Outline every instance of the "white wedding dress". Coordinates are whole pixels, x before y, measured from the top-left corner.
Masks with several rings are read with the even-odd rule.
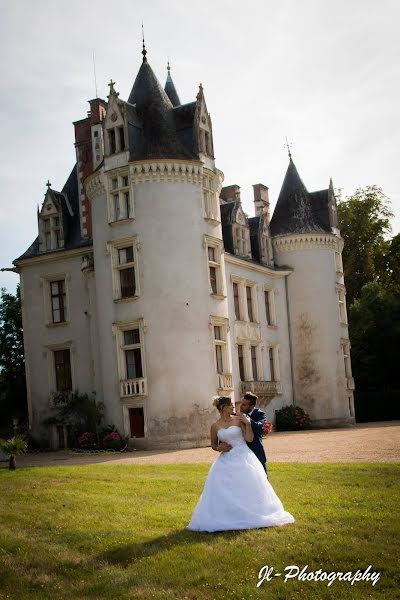
[[[205,531],[210,532],[226,530],[237,530],[259,528],[283,525],[294,522],[294,517],[284,510],[283,506],[268,480],[265,470],[258,459],[246,444],[240,425],[232,425],[225,429],[219,429],[217,434],[220,440],[228,443],[232,446],[231,450],[220,454],[211,467],[202,492],[187,529],[194,531]]]

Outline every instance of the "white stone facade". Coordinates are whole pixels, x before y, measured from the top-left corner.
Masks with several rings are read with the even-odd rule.
[[[15,262],[20,272],[30,427],[33,435],[50,437],[53,446],[63,445],[61,434],[43,425],[43,419],[51,413],[51,393],[57,391],[57,381],[70,379],[70,389],[95,394],[106,405],[106,421],[113,424],[139,448],[180,448],[209,445],[209,427],[217,415],[211,404],[212,395],[229,395],[238,402],[245,391],[253,391],[273,422],[275,409],[294,402],[308,410],[316,426],[353,424],[354,412],[350,356],[340,256],[343,245],[338,233],[276,236],[271,242],[268,231],[268,208],[261,247],[269,263],[252,258],[247,218],[242,213],[232,228],[237,250],[229,252],[224,244],[219,197],[223,179],[213,160],[211,121],[205,119],[206,110],[202,89],[197,98],[206,132],[200,138],[198,159],[155,159],[133,160],[123,145],[128,133],[123,107],[117,111],[118,101],[113,88],[104,123],[91,126],[105,162],[94,161],[96,170],[84,180],[85,193],[90,202],[93,240],[70,250],[62,247],[19,258]],[[111,126],[116,128],[119,148],[107,133]],[[64,362],[69,354],[70,374]]]

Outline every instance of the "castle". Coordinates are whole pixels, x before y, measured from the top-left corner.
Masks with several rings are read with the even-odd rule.
[[[20,275],[30,433],[35,437],[47,436],[54,448],[67,445],[66,427],[45,426],[42,421],[51,414],[55,394],[62,398],[73,390],[92,393],[106,405],[106,419],[139,448],[180,448],[209,445],[209,427],[218,415],[211,404],[212,395],[229,395],[237,402],[245,391],[255,392],[269,419],[274,421],[274,410],[288,404],[300,405],[309,413],[315,427],[351,425],[355,420],[344,280],[341,256],[343,244],[337,224],[336,203],[332,183],[324,191],[308,192],[290,156],[288,167],[272,218],[267,185],[254,184],[254,216],[248,217],[242,209],[239,185],[223,186],[223,173],[215,166],[212,125],[201,84],[195,101],[182,105],[169,71],[164,89],[149,65],[144,47],[143,60],[127,101],[120,99],[111,80],[108,100],[91,99],[89,116],[74,123],[76,162],[61,192],[53,189],[49,181],[38,216],[38,236],[26,252],[13,261]]]

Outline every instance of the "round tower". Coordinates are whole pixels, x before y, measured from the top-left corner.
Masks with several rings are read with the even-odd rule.
[[[209,444],[209,426],[216,417],[210,398],[216,394],[230,394],[232,386],[228,332],[228,310],[225,285],[225,271],[219,199],[223,176],[214,166],[211,123],[201,88],[195,102],[182,106],[176,93],[173,104],[155,76],[145,55],[127,103],[120,100],[112,84],[104,125],[104,164],[86,180],[86,189],[92,204],[94,252],[102,375],[102,396],[106,406],[107,416],[138,447],[190,447]],[[168,73],[168,91],[174,85]]]
[[[350,353],[343,273],[341,258],[343,243],[337,228],[336,207],[332,184],[327,190],[309,193],[300,178],[291,158],[270,226],[273,239],[275,263],[280,266],[288,266],[294,270],[287,280],[287,298],[293,367],[294,393],[293,401],[309,413],[315,426],[336,426],[355,423],[353,394],[354,382],[351,374]]]

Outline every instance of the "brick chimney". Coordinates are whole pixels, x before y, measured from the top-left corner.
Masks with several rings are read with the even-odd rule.
[[[255,215],[264,215],[268,225],[270,220],[270,208],[268,187],[263,184],[259,183],[253,185],[254,195]]]
[[[220,196],[223,200],[228,201],[240,200],[240,186],[239,186],[235,184],[234,185],[226,186],[221,189]]]
[[[104,100],[97,98],[88,102],[91,108],[86,118],[73,123],[75,130],[75,141],[79,198],[79,203],[81,234],[83,238],[92,238],[92,219],[90,202],[85,193],[83,182],[96,168],[103,158],[102,121],[105,115],[107,104]]]

